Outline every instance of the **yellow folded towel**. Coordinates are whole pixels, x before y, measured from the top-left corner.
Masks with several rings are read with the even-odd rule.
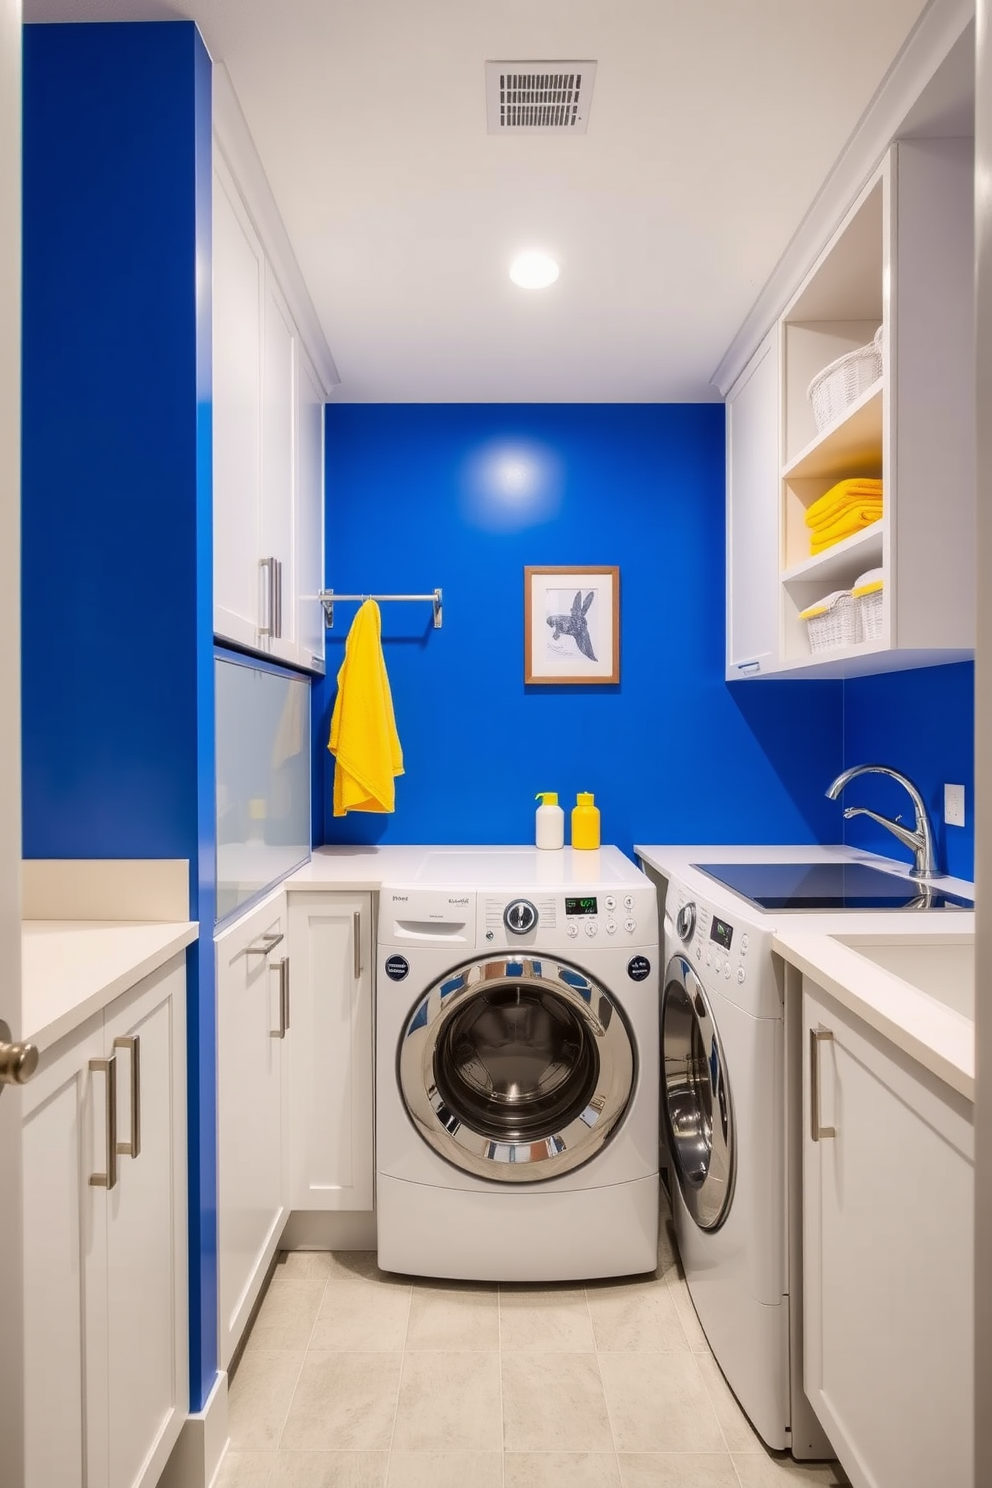
[[[881,479],[865,478],[850,478],[837,483],[809,507],[805,515],[805,524],[814,529],[832,522],[850,507],[870,502],[882,503],[883,485]]]
[[[388,813],[395,811],[394,777],[403,773],[402,752],[395,725],[391,694],[381,646],[381,618],[377,603],[367,599],[358,610],[347,637],[344,659],[337,676],[338,692],[333,712],[328,747],[336,759],[333,798],[333,816],[343,816],[349,811]]]
[[[849,510],[830,525],[815,529],[811,534],[811,553],[816,553],[841,541],[846,537],[880,520],[882,515],[882,504],[860,506]]]

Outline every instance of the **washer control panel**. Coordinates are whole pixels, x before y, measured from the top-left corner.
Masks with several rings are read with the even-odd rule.
[[[673,899],[671,892],[667,906],[669,935],[674,927],[673,942],[676,935],[681,942],[683,951],[709,984],[735,983],[743,987],[748,980],[748,952],[752,936],[731,919],[717,912],[704,902],[696,900],[689,891],[679,886]]]
[[[511,897],[479,897],[482,943],[497,948],[516,946],[519,950],[531,945],[566,944],[616,946],[638,946],[657,942],[657,913],[655,891],[650,889],[620,889],[610,892],[590,888],[588,892],[544,894],[531,888]]]

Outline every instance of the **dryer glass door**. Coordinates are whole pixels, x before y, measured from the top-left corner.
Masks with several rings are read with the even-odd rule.
[[[421,1136],[445,1158],[463,1170],[500,1182],[519,1183],[546,1179],[574,1169],[596,1155],[621,1120],[633,1090],[635,1072],[634,1045],[624,1019],[605,990],[581,972],[552,958],[520,957],[475,962],[453,971],[424,995],[404,1029],[399,1052],[399,1082],[407,1110]]]
[[[731,1203],[735,1173],[735,1141],[731,1093],[721,1042],[703,987],[688,961],[677,954],[667,966],[662,1006],[662,1098],[671,1158],[686,1207],[700,1229],[715,1230],[725,1219]]]

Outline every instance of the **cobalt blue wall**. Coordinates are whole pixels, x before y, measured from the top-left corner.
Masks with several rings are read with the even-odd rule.
[[[970,880],[974,878],[974,663],[965,663],[856,679],[844,683],[844,766],[879,762],[897,768],[915,782],[926,800],[935,827],[941,865],[951,874]],[[866,776],[848,785],[838,805],[863,805],[890,817],[900,813],[911,827],[914,813],[904,790],[880,776]],[[884,829],[859,816],[844,824],[844,841],[865,849],[908,860],[912,856]],[[966,793],[966,823],[964,828],[943,825],[943,784],[964,784]]]
[[[26,857],[185,857],[191,864],[191,916],[211,927],[214,919],[210,376],[210,61],[193,24],[27,26],[24,41],[23,595],[23,832]],[[215,1038],[212,941],[208,932],[188,955],[192,1407],[199,1410],[216,1372]]]
[[[727,685],[724,680],[724,412],[719,405],[329,405],[327,412],[327,579],[341,592],[444,592],[444,629],[431,630],[429,605],[383,605],[384,647],[406,767],[393,817],[354,814],[335,821],[326,788],[325,835],[328,842],[527,842],[532,840],[536,790],[558,790],[567,811],[579,790],[593,790],[602,811],[603,838],[629,851],[635,842],[772,842],[837,840],[836,810],[822,792],[841,765],[841,683],[766,682]],[[618,564],[621,571],[621,683],[615,687],[525,687],[523,680],[523,569],[526,564]],[[328,642],[328,679],[315,693],[315,711],[325,743],[343,643],[356,606],[340,604]],[[334,765],[325,750],[325,788]]]

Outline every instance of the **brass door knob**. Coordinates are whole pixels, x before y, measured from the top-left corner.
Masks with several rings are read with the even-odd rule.
[[[11,1041],[11,1031],[8,1024],[0,1018],[0,1087],[9,1084],[21,1085],[27,1082],[36,1071],[39,1060],[39,1052],[35,1045],[28,1043],[16,1043]]]

